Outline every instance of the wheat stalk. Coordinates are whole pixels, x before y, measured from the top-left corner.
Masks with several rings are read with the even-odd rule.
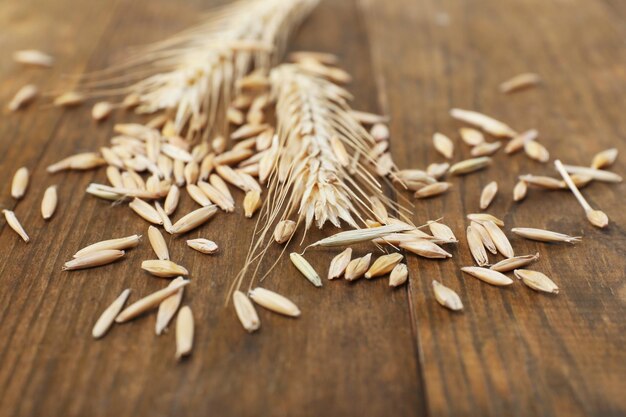
[[[383,193],[380,181],[373,174],[377,162],[370,155],[377,142],[361,125],[349,106],[350,94],[343,88],[331,81],[330,70],[319,63],[312,65],[282,64],[270,72],[270,96],[275,105],[277,125],[274,142],[268,151],[265,163],[269,166],[267,177],[268,194],[265,198],[253,240],[244,268],[233,284],[232,290],[239,289],[248,269],[254,261],[259,262],[272,240],[266,238],[271,232],[273,225],[291,217],[297,217],[296,224],[304,227],[305,233],[314,225],[321,229],[325,224],[330,223],[340,228],[345,224],[352,228],[360,228],[368,218],[377,218],[372,208],[380,206],[379,200],[392,209],[393,204]],[[352,155],[362,155],[348,165],[338,148]],[[391,166],[390,176],[394,174],[396,166]]]
[[[174,115],[172,130],[173,134],[191,139],[202,138],[206,141],[220,108],[229,103],[237,88],[237,84],[245,75],[254,70],[267,73],[285,48],[287,37],[316,5],[319,0],[242,0],[214,10],[206,16],[204,22],[170,38],[138,49],[122,64],[86,77],[82,87],[92,96],[127,95],[121,106],[136,106],[136,112],[143,114],[166,110]]]

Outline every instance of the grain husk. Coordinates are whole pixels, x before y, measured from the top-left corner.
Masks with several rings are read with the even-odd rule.
[[[182,301],[184,288],[181,287],[173,294],[161,301],[158,308],[155,326],[155,335],[161,335],[167,327],[172,319],[175,315]],[[178,286],[185,279],[182,277],[178,277],[170,282],[169,287]]]
[[[403,259],[403,255],[398,253],[393,253],[381,256],[375,260],[365,274],[365,278],[368,279],[384,275],[392,271],[397,264]]]
[[[492,202],[496,195],[498,191],[498,185],[496,181],[492,181],[484,187],[481,193],[480,200],[480,208],[483,210],[487,209]]]
[[[160,202],[155,202],[155,208],[161,219],[163,223],[164,230],[169,233],[171,234],[172,232],[172,225],[171,221],[169,217],[163,208],[159,203]]]
[[[113,302],[113,303],[106,308],[96,322],[92,330],[92,338],[97,339],[102,338],[108,331],[114,322],[116,317],[122,309],[130,294],[130,289],[125,289]]]
[[[62,270],[65,271],[76,270],[96,267],[112,263],[122,258],[125,253],[123,250],[110,249],[98,250],[100,251],[90,252],[68,261],[63,265]]]
[[[244,213],[245,217],[251,218],[254,214],[261,206],[262,202],[261,197],[259,192],[251,190],[251,191],[246,192],[243,203]]]
[[[21,237],[23,241],[29,243],[30,239],[28,235],[12,210],[3,209],[2,211],[9,226],[13,230]]]
[[[435,183],[426,185],[415,192],[414,196],[418,198],[428,198],[440,195],[446,192],[453,184],[446,182],[437,182]]]
[[[32,84],[28,84],[19,89],[13,97],[7,106],[8,110],[12,112],[16,111],[27,106],[37,97],[39,91],[37,87]]]
[[[479,222],[471,221],[471,225],[474,230],[478,233],[483,244],[486,249],[493,254],[497,254],[498,251],[491,237],[483,225]]]
[[[233,212],[235,207],[234,206],[234,202],[222,193],[222,192],[212,185],[203,181],[199,181],[198,185],[207,197],[222,210],[228,212]]]
[[[618,148],[611,148],[600,152],[595,155],[592,160],[591,168],[596,169],[601,169],[612,165],[615,161],[618,155]]]
[[[47,172],[54,173],[65,170],[87,170],[99,167],[105,164],[105,160],[96,153],[81,153],[65,158],[58,162],[47,167]]]
[[[536,139],[539,135],[537,129],[531,129],[517,135],[510,140],[506,145],[504,150],[506,154],[512,154],[517,152],[523,149],[525,144]]]
[[[134,198],[129,204],[129,206],[134,212],[147,221],[154,224],[160,225],[164,224],[156,209],[146,202],[138,198]]]
[[[353,281],[358,279],[362,277],[368,269],[370,264],[372,254],[368,252],[368,254],[362,257],[356,258],[350,261],[346,267],[344,274],[344,278],[349,281]]]
[[[485,141],[483,133],[478,130],[471,128],[464,127],[459,129],[460,136],[464,143],[470,146],[475,146],[479,145]]]
[[[494,286],[505,286],[510,285],[514,282],[510,278],[503,274],[497,271],[481,267],[464,267],[460,270]]]
[[[114,108],[112,103],[106,101],[102,101],[95,104],[92,108],[92,118],[97,121],[101,121],[107,118],[111,113]]]
[[[172,229],[172,234],[180,234],[185,233],[194,229],[200,226],[206,222],[214,216],[218,212],[217,206],[213,205],[203,207],[193,211],[183,217],[173,224]]]
[[[278,244],[282,244],[290,240],[294,233],[296,229],[296,223],[291,220],[281,220],[276,226],[273,235],[274,239]]]
[[[487,254],[485,248],[478,232],[471,225],[467,227],[466,234],[467,239],[469,248],[473,258],[477,265],[482,266],[487,265],[489,262]]]
[[[21,64],[41,67],[48,68],[52,66],[54,59],[50,55],[38,50],[32,49],[27,50],[20,50],[13,53],[13,57],[14,61]]]
[[[499,272],[508,272],[528,265],[538,260],[540,256],[538,252],[533,255],[528,255],[518,256],[511,258],[505,259],[491,266],[490,269],[495,270]]]
[[[257,313],[251,300],[241,291],[238,290],[233,292],[233,302],[237,316],[245,330],[251,333],[259,329],[261,324]]]
[[[463,175],[471,173],[485,168],[491,164],[492,159],[487,156],[480,157],[469,159],[456,163],[450,167],[449,172],[452,175]]]
[[[305,278],[310,281],[313,285],[317,287],[321,287],[322,283],[321,279],[319,275],[308,261],[301,255],[297,253],[293,252],[290,255],[290,259],[295,267],[300,271]]]
[[[531,141],[524,142],[524,150],[527,156],[535,160],[544,163],[549,161],[550,155],[545,147],[535,140]]]
[[[309,245],[309,247],[332,247],[349,245],[362,242],[371,241],[375,239],[380,238],[392,233],[404,232],[414,229],[414,227],[405,223],[400,223],[396,224],[390,224],[378,227],[352,230],[338,233]]]
[[[83,103],[87,99],[82,93],[75,91],[70,91],[65,93],[64,93],[57,97],[53,101],[53,105],[60,107],[72,107],[77,106]]]
[[[277,293],[260,287],[257,287],[250,291],[249,296],[254,302],[271,311],[291,317],[298,317],[301,313],[299,308],[289,299]]]
[[[186,242],[188,246],[197,251],[206,254],[213,254],[217,252],[219,248],[217,244],[210,240],[203,238],[194,239],[188,240]]]
[[[192,199],[201,206],[204,207],[208,206],[212,204],[212,202],[202,190],[200,187],[194,184],[189,184],[186,186],[187,192]]]
[[[516,135],[516,132],[510,127],[504,123],[478,112],[454,108],[450,110],[450,115],[457,120],[479,127],[486,132],[497,137],[512,137]]]
[[[513,249],[508,239],[504,233],[494,222],[490,221],[480,223],[484,226],[495,245],[499,252],[504,256],[508,258],[515,257]]]
[[[521,201],[526,197],[527,193],[528,187],[526,182],[522,180],[519,180],[514,187],[513,192],[513,199],[516,203]]]
[[[496,217],[490,214],[486,213],[471,213],[467,215],[467,219],[480,223],[487,221],[491,221],[497,225],[501,227],[504,227],[504,222]]]
[[[561,181],[555,178],[546,176],[540,176],[528,174],[519,176],[519,180],[524,182],[528,185],[540,188],[551,190],[559,190],[563,188]]]
[[[499,150],[501,146],[501,142],[484,142],[474,147],[470,152],[470,155],[475,157],[488,156],[495,154]]]
[[[141,267],[144,270],[155,276],[163,278],[168,278],[178,276],[186,276],[189,274],[187,269],[171,261],[167,260],[147,260],[142,262]]]
[[[11,195],[14,199],[19,200],[24,196],[29,183],[29,170],[25,167],[20,167],[15,173],[12,180],[11,189]]]
[[[450,164],[446,162],[444,163],[433,163],[428,166],[426,170],[426,173],[431,177],[437,180],[441,179],[448,172],[450,165]]]
[[[167,245],[163,236],[157,228],[153,226],[149,226],[148,231],[148,237],[152,248],[155,253],[160,260],[170,260],[169,251]]]
[[[558,286],[548,277],[544,274],[540,272],[531,270],[521,269],[517,269],[513,272],[517,278],[522,280],[522,282],[530,288],[539,291],[554,294],[558,294],[559,290]]]
[[[191,282],[188,280],[182,280],[177,283],[155,292],[135,302],[121,312],[115,319],[115,323],[124,323],[146,312],[159,306],[162,301],[174,294],[180,289]]]
[[[72,256],[75,258],[81,257],[87,254],[99,251],[106,250],[122,250],[131,248],[136,247],[139,243],[142,235],[135,235],[137,234],[125,237],[106,240],[94,243],[85,247],[81,249]]]
[[[511,232],[528,239],[533,240],[545,242],[564,242],[573,244],[581,241],[582,237],[578,236],[571,236],[564,234],[547,230],[534,228],[529,228],[519,227],[511,229]]]
[[[403,242],[399,245],[401,248],[418,255],[427,258],[436,259],[440,259],[452,257],[452,255],[433,242],[428,240],[418,238],[410,242]]]
[[[499,89],[501,93],[507,94],[523,90],[538,85],[541,81],[540,75],[533,73],[522,73],[515,76],[510,79],[503,82],[499,85]]]
[[[52,185],[45,190],[44,195],[42,199],[41,208],[42,217],[46,220],[50,219],[53,215],[56,209],[58,201],[57,193],[57,189],[56,185]]]
[[[445,135],[437,132],[433,136],[433,144],[436,150],[447,159],[451,159],[453,155],[454,151],[454,145],[451,139]]]
[[[377,142],[389,140],[390,136],[390,132],[388,127],[386,124],[380,123],[376,123],[371,127],[370,132],[370,134]]]
[[[328,275],[328,279],[331,280],[336,278],[340,278],[344,273],[347,267],[351,260],[352,254],[352,248],[346,248],[346,249],[334,257],[331,262],[329,268]]]
[[[189,306],[183,306],[178,313],[176,324],[176,350],[175,357],[179,360],[186,356],[190,355],[193,347],[194,329],[194,321],[192,312]]]
[[[390,274],[389,279],[389,286],[393,287],[397,287],[402,285],[407,282],[408,276],[408,269],[406,264],[400,263],[393,268]]]
[[[463,305],[461,299],[455,291],[433,279],[432,286],[436,301],[442,306],[454,311],[460,311],[463,309]]]
[[[427,223],[431,232],[433,237],[438,240],[444,242],[456,243],[457,241],[456,237],[451,229],[447,225],[434,221],[428,221]]]

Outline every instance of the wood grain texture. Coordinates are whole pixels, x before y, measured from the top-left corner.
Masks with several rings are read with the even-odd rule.
[[[112,206],[82,193],[91,180],[104,181],[104,172],[45,174],[45,167],[66,155],[106,145],[114,123],[131,117],[121,111],[99,126],[92,123],[87,106],[73,111],[40,107],[41,101],[20,113],[0,115],[0,173],[7,179],[22,165],[30,168],[34,179],[24,200],[16,204],[10,197],[9,182],[0,187],[0,208],[13,208],[33,239],[27,246],[0,220],[0,416],[190,416],[212,414],[223,416],[505,416],[621,416],[626,414],[624,345],[626,216],[621,208],[625,186],[594,183],[583,191],[593,205],[605,210],[613,222],[605,232],[589,227],[571,193],[531,191],[526,201],[514,205],[510,194],[518,173],[555,173],[551,166],[528,161],[523,155],[498,155],[493,168],[453,181],[455,187],[445,197],[416,203],[413,216],[416,223],[443,216],[461,241],[452,259],[440,262],[409,257],[410,285],[391,291],[384,278],[368,282],[325,282],[322,289],[314,289],[285,258],[262,285],[289,296],[303,311],[300,319],[290,319],[259,309],[262,326],[258,334],[246,335],[231,308],[223,308],[225,294],[246,254],[254,221],[244,221],[240,208],[234,215],[221,214],[205,227],[179,239],[166,236],[172,259],[189,269],[193,280],[182,302],[192,307],[196,324],[196,343],[192,357],[176,365],[173,331],[154,336],[154,314],[114,328],[103,340],[93,341],[89,335],[96,318],[124,288],[131,288],[131,302],[168,284],[141,272],[140,261],[154,257],[146,239],[119,263],[88,271],[60,272],[61,265],[79,248],[102,239],[137,233],[146,235],[148,224],[122,206]],[[622,114],[626,89],[623,4],[617,1],[537,0],[514,2],[463,0],[347,0],[322,2],[291,42],[290,48],[334,52],[354,77],[355,108],[391,114],[392,151],[399,167],[422,167],[441,158],[430,145],[432,132],[441,131],[458,142],[456,158],[469,156],[447,111],[453,106],[482,111],[510,123],[516,129],[536,128],[552,155],[570,163],[588,164],[593,153],[614,146],[625,153],[626,122]],[[23,69],[8,59],[0,60],[0,102],[6,103],[24,83],[34,82],[47,91],[72,88],[73,79],[61,76],[95,70],[114,62],[126,46],[157,40],[193,23],[199,12],[216,2],[151,0],[81,2],[74,0],[6,0],[0,3],[0,46],[7,57],[15,50],[33,47],[48,51],[58,59],[52,70]],[[505,219],[507,226],[543,227],[584,236],[577,246],[542,244],[512,237],[517,254],[542,253],[536,268],[551,276],[562,290],[558,297],[535,293],[519,283],[502,290],[460,274],[459,267],[472,263],[464,241],[465,213],[477,211],[480,188],[495,178],[501,190],[489,211]],[[524,70],[538,72],[546,82],[539,88],[506,97],[497,92],[498,83]],[[451,313],[435,303],[430,284],[434,278],[458,291],[466,307],[462,314]],[[51,221],[42,221],[38,207],[46,186],[59,184],[59,209]],[[210,257],[187,249],[184,239],[200,237],[218,241],[220,254]],[[323,273],[335,250],[307,251],[307,259]],[[177,216],[194,207],[186,200]],[[355,247],[357,256],[375,248]],[[312,232],[311,240],[331,232]],[[623,160],[614,169],[623,173]]]

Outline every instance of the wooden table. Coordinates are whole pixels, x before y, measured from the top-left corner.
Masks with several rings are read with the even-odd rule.
[[[489,181],[498,180],[501,192],[490,211],[512,226],[541,227],[584,236],[578,246],[541,244],[512,237],[517,253],[542,253],[536,268],[551,276],[562,289],[558,296],[541,295],[518,283],[502,290],[460,274],[459,267],[472,263],[463,237],[451,260],[440,262],[409,257],[410,283],[393,291],[384,279],[352,283],[327,281],[321,291],[308,284],[285,258],[263,285],[290,296],[304,312],[295,321],[260,310],[262,329],[252,336],[243,332],[231,307],[223,308],[224,297],[245,256],[254,221],[243,221],[240,208],[234,215],[222,214],[192,236],[214,237],[222,248],[213,258],[190,251],[181,238],[168,238],[173,258],[190,270],[194,283],[184,297],[197,319],[194,355],[178,365],[174,359],[174,332],[155,337],[153,315],[115,328],[101,341],[91,340],[90,329],[101,312],[124,288],[131,287],[133,300],[164,286],[140,270],[140,262],[153,256],[146,240],[120,263],[87,271],[61,273],[61,266],[79,247],[106,238],[146,232],[148,225],[123,206],[111,206],[82,192],[90,181],[104,181],[104,171],[47,175],[44,168],[61,157],[107,144],[114,122],[130,119],[122,111],[100,126],[91,121],[87,106],[72,111],[45,107],[42,100],[21,113],[0,115],[0,208],[14,208],[32,237],[27,245],[0,221],[0,416],[427,416],[626,416],[625,234],[624,185],[593,184],[583,191],[592,204],[608,212],[612,225],[601,231],[590,227],[571,193],[532,191],[524,203],[514,204],[510,194],[518,174],[530,173],[555,175],[552,165],[533,162],[521,155],[510,157],[500,152],[492,168],[454,181],[454,189],[444,197],[415,203],[414,222],[443,217],[459,236],[464,236],[466,213],[477,211],[479,190]],[[354,107],[391,114],[392,152],[399,167],[423,167],[440,158],[432,148],[430,137],[437,130],[458,139],[458,124],[447,115],[451,107],[474,109],[504,120],[517,129],[537,128],[553,156],[574,164],[588,164],[593,153],[613,146],[626,153],[624,106],[626,87],[626,2],[615,0],[527,0],[522,2],[444,0],[325,1],[321,4],[291,42],[291,48],[335,52],[353,75]],[[96,1],[60,0],[1,1],[0,101],[6,103],[19,87],[31,81],[48,91],[72,88],[73,80],[62,76],[101,68],[114,62],[126,46],[157,40],[191,24],[212,1],[124,0]],[[39,47],[58,58],[51,70],[24,69],[8,59],[13,51]],[[545,82],[542,87],[505,97],[496,90],[499,82],[524,71],[538,72]],[[457,290],[466,306],[464,312],[456,315],[436,304],[431,288],[433,278]],[[17,203],[9,196],[10,177],[18,167],[28,166],[34,177],[25,199]],[[44,188],[58,183],[60,208],[51,222],[43,222],[38,209]],[[307,256],[322,271],[335,251],[316,250]],[[469,156],[469,149],[459,142],[457,158]],[[623,158],[614,169],[623,173]],[[311,239],[331,233],[312,233]]]

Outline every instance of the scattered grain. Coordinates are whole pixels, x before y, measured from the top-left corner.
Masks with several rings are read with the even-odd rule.
[[[113,324],[116,317],[122,309],[130,294],[130,289],[125,289],[113,302],[112,304],[108,306],[98,319],[95,324],[92,330],[92,337],[95,339],[99,339],[105,335]]]
[[[37,96],[39,92],[38,88],[32,84],[28,84],[19,89],[13,97],[7,106],[8,110],[13,112],[25,107],[33,101]]]
[[[368,254],[362,257],[356,258],[350,261],[346,267],[344,274],[345,279],[349,281],[353,281],[362,277],[368,269],[370,264],[372,254],[368,252]]]
[[[85,254],[66,262],[62,268],[64,271],[84,269],[100,266],[112,263],[122,258],[125,253],[123,250],[111,249],[102,250],[91,252]]]
[[[496,195],[498,191],[498,185],[496,181],[492,181],[484,187],[481,193],[480,200],[480,208],[483,210],[487,209],[492,202]]]
[[[153,250],[157,256],[161,260],[169,260],[169,253],[167,245],[163,236],[157,228],[153,226],[149,226],[148,231],[148,237]]]
[[[202,238],[187,240],[186,242],[188,246],[195,250],[205,254],[215,254],[218,250],[218,245],[214,242],[210,240]]]
[[[515,76],[499,85],[499,89],[502,93],[506,94],[518,91],[535,86],[541,82],[541,79],[538,74],[532,73],[523,73]]]
[[[459,131],[461,138],[467,145],[471,146],[475,146],[479,145],[485,141],[483,133],[475,129],[471,128],[464,127],[459,129]]]
[[[46,220],[50,219],[53,215],[56,209],[58,200],[57,195],[57,189],[56,185],[48,187],[45,191],[42,199],[41,208],[42,217]]]
[[[453,109],[449,112],[451,116],[456,119],[469,124],[480,127],[484,131],[497,137],[512,137],[516,135],[516,132],[510,127],[504,123],[483,114],[473,111],[458,109]]]
[[[437,182],[432,184],[427,185],[421,188],[415,192],[414,196],[418,198],[428,198],[440,195],[446,192],[453,184],[446,182]]]
[[[463,309],[463,305],[461,300],[457,293],[451,289],[435,280],[433,280],[432,285],[435,296],[435,298],[439,304],[451,310],[455,311],[459,311]]]
[[[29,182],[29,170],[25,167],[21,167],[16,171],[12,180],[11,190],[11,194],[13,198],[17,200],[21,199],[24,195],[28,186]]]
[[[30,239],[26,232],[17,218],[14,212],[10,210],[4,209],[2,211],[8,224],[12,230],[14,230],[24,241],[28,243]]]
[[[161,335],[177,312],[182,301],[184,288],[179,287],[178,291],[161,301],[158,307],[155,329],[156,335]],[[179,286],[180,283],[185,281],[183,277],[178,277],[171,281],[168,287]]]
[[[183,306],[178,313],[176,324],[176,352],[175,357],[179,360],[184,357],[190,355],[193,347],[194,329],[194,321],[191,309],[187,306]]]
[[[540,272],[531,270],[519,269],[515,269],[514,273],[517,278],[522,280],[523,283],[532,289],[548,293],[557,294],[559,293],[559,289],[557,285],[548,277],[544,274]]]
[[[254,302],[271,311],[292,317],[298,317],[301,313],[299,309],[292,301],[281,295],[272,291],[259,287],[258,287],[250,291],[249,296]]]
[[[135,302],[121,312],[115,319],[115,323],[124,323],[148,311],[157,307],[161,302],[177,292],[183,287],[189,284],[190,280],[181,280],[176,284],[172,284],[165,288],[155,292]]]
[[[447,159],[451,159],[453,155],[454,151],[454,145],[451,139],[446,136],[438,132],[433,135],[433,144],[436,150]]]
[[[579,236],[571,236],[564,234],[547,230],[534,228],[527,228],[519,227],[511,229],[512,232],[518,235],[528,239],[546,242],[557,242],[576,243],[583,239]]]
[[[135,247],[140,243],[141,235],[130,235],[130,236],[119,238],[101,241],[87,246],[77,252],[72,256],[75,258],[81,257],[94,252],[105,250],[120,250],[127,249]]]
[[[510,278],[503,274],[497,271],[481,267],[462,267],[461,270],[462,271],[492,285],[499,286],[505,286],[510,285],[514,282]]]
[[[389,286],[393,287],[397,287],[407,282],[408,276],[408,269],[406,264],[400,263],[393,268],[390,274],[389,279]]]
[[[322,282],[320,277],[310,263],[302,256],[295,252],[290,253],[290,258],[295,267],[316,287],[322,287]]]
[[[449,172],[452,175],[463,175],[475,172],[484,168],[490,165],[492,161],[490,157],[486,156],[482,156],[477,158],[469,159],[456,163],[450,167]]]
[[[328,279],[331,280],[336,278],[340,278],[344,273],[347,267],[351,260],[352,252],[352,248],[347,248],[339,254],[334,257],[330,264],[328,274]]]
[[[479,233],[471,225],[467,227],[466,234],[469,249],[477,265],[482,266],[487,265],[489,262],[487,254]]]
[[[259,329],[260,327],[260,320],[252,302],[250,300],[243,292],[236,290],[233,294],[233,302],[237,316],[245,330],[251,333]]]
[[[216,213],[218,209],[214,204],[209,206],[203,207],[191,212],[180,219],[172,226],[172,234],[181,234],[187,232],[196,228],[200,226],[213,217]]]
[[[491,266],[490,269],[495,270],[499,272],[508,272],[528,265],[538,260],[540,256],[538,252],[534,255],[530,255],[518,256],[511,258],[505,259]]]
[[[504,233],[494,222],[490,221],[480,222],[484,226],[495,245],[499,252],[507,258],[511,258],[515,256],[513,249],[508,239]]]

